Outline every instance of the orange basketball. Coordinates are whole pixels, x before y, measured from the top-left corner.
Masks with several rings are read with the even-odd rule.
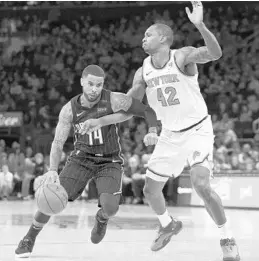
[[[67,193],[63,187],[59,184],[55,183],[50,183],[52,184],[45,184],[39,187],[36,192],[35,195],[36,200],[39,211],[46,215],[52,215],[57,214],[64,210],[68,202],[68,197]]]

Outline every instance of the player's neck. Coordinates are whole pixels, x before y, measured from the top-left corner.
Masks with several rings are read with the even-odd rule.
[[[81,106],[89,108],[91,108],[100,101],[101,95],[98,97],[98,99],[93,102],[91,102],[85,98],[85,96],[83,94],[80,96],[80,100]]]
[[[163,49],[159,51],[160,52],[155,53],[152,55],[151,56],[152,63],[155,68],[163,68],[167,63],[170,59],[170,48],[169,50],[167,49]]]

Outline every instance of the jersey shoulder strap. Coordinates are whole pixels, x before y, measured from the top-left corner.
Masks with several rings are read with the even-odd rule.
[[[76,113],[77,115],[78,109],[78,100],[81,94],[75,96],[69,101],[71,102],[71,106],[73,117],[73,121],[74,123],[77,118]]]

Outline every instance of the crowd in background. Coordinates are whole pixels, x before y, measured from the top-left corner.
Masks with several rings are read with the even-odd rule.
[[[106,85],[110,90],[125,92],[130,88],[135,71],[142,63],[146,56],[141,47],[141,40],[146,29],[155,22],[164,22],[174,30],[174,48],[191,45],[197,47],[204,45],[200,34],[190,22],[184,10],[180,11],[177,17],[173,17],[168,9],[160,13],[154,10],[143,15],[130,15],[107,21],[94,22],[90,16],[81,16],[76,20],[42,20],[35,15],[1,20],[1,33],[21,36],[9,39],[8,46],[2,49],[0,68],[0,111],[22,111],[24,115],[24,125],[26,129],[26,148],[21,150],[19,143],[10,144],[11,149],[6,148],[1,140],[0,153],[0,166],[2,170],[0,177],[8,176],[6,183],[10,184],[11,176],[8,172],[13,174],[12,186],[18,197],[26,199],[34,194],[34,180],[47,170],[49,150],[58,114],[62,106],[70,99],[81,91],[80,78],[83,68],[89,64],[99,64],[107,73]],[[214,158],[214,168],[216,172],[235,170],[259,172],[259,149],[257,143],[259,139],[259,42],[259,32],[258,9],[252,10],[244,5],[234,12],[231,6],[224,8],[220,6],[214,9],[207,8],[204,14],[204,22],[217,38],[223,50],[222,59],[203,65],[199,65],[199,81],[202,93],[207,103],[212,118],[215,135]],[[147,131],[147,127],[144,121],[138,118],[134,118],[120,125],[122,149],[126,160],[124,190],[127,195],[134,196],[134,203],[143,201],[141,193],[146,161],[154,148],[144,146],[142,140]],[[45,139],[39,139],[43,132]],[[137,185],[133,180],[138,180]],[[9,193],[8,188],[5,193]]]

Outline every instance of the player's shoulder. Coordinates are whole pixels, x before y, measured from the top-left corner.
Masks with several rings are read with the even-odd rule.
[[[185,64],[185,60],[188,55],[197,48],[193,47],[194,46],[186,46],[176,50],[174,55],[174,59],[177,66],[184,74],[188,76],[192,76],[197,75],[198,71],[197,66],[195,63],[191,63]]]
[[[72,122],[73,117],[72,104],[71,100],[65,104],[62,108],[59,115],[59,119],[67,119],[69,121],[71,120]]]
[[[77,101],[81,94],[77,94],[79,95],[76,95],[70,99],[70,103],[71,101],[72,103]]]
[[[137,77],[141,76],[142,78],[143,74],[143,66],[142,66],[138,68],[135,73],[135,76],[139,76]]]
[[[145,88],[146,86],[144,78],[144,70],[143,66],[142,66],[138,68],[135,73],[133,81],[133,86],[137,84],[140,85]]]

